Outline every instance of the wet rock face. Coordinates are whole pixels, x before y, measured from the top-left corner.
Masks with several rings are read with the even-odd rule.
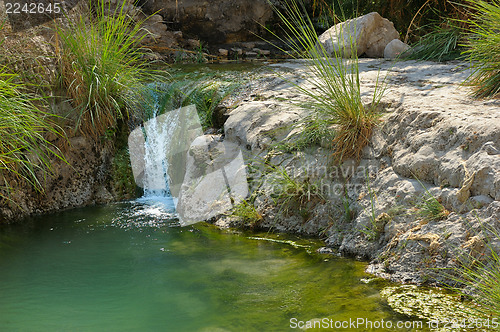
[[[196,36],[202,40],[211,44],[215,44],[230,43],[245,40],[250,37],[255,38],[252,33],[260,34],[263,30],[261,25],[265,25],[273,16],[273,12],[271,6],[264,0],[247,1],[245,0],[223,0],[219,1],[193,0],[146,0],[141,4],[144,11],[150,14],[155,13],[161,14],[166,22],[177,25],[179,29],[186,33]]]
[[[45,178],[40,175],[44,182],[45,194],[37,192],[26,182],[9,179],[9,182],[15,185],[15,190],[11,193],[14,204],[9,204],[4,200],[0,200],[0,223],[7,222],[12,222],[26,216],[35,214],[46,213],[77,207],[108,203],[115,199],[109,181],[109,176],[112,159],[112,151],[83,136],[69,137],[67,142],[61,143],[62,138],[54,138],[52,143],[63,146],[62,151],[67,163],[54,156],[51,161],[52,173]]]

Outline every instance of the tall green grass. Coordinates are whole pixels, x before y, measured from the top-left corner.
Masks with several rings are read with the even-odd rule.
[[[44,186],[43,179],[51,171],[51,160],[55,158],[64,160],[59,150],[46,138],[48,134],[63,136],[63,130],[53,122],[55,116],[40,110],[45,104],[43,99],[37,98],[26,92],[26,88],[20,83],[16,82],[16,75],[9,73],[5,67],[0,67],[0,74],[0,186],[1,190],[0,197],[12,202],[10,195],[15,186],[25,181],[38,191],[43,192]]]
[[[155,108],[162,112],[193,104],[195,104],[203,129],[212,128],[221,129],[224,121],[220,121],[218,112],[224,102],[231,97],[238,87],[240,87],[240,83],[236,82],[226,82],[217,80],[211,75],[207,75],[194,78],[189,75],[178,75],[172,76],[169,83],[163,82],[159,84],[151,84],[145,95],[145,100],[146,107],[142,107],[145,111],[142,117],[142,121],[149,119],[158,114],[155,114]]]
[[[470,31],[465,45],[470,49],[465,52],[473,66],[473,72],[467,81],[473,88],[475,98],[500,97],[500,0],[494,0],[489,1],[479,0],[469,0],[468,5],[472,12],[472,17],[470,21]]]
[[[363,148],[369,143],[372,131],[376,125],[380,116],[378,106],[384,92],[384,83],[378,79],[369,104],[364,104],[361,95],[361,83],[359,73],[358,58],[355,51],[349,59],[342,58],[348,45],[344,45],[330,55],[318,41],[318,36],[303,4],[297,0],[288,0],[283,4],[284,10],[274,9],[283,23],[287,37],[283,39],[293,51],[292,55],[297,58],[296,54],[300,54],[307,59],[307,66],[312,75],[306,77],[306,85],[295,84],[295,88],[302,94],[310,98],[313,102],[314,111],[312,115],[312,120],[335,128],[333,141],[334,157],[340,161],[350,158],[359,159]],[[347,35],[344,39],[350,41],[352,49],[356,49],[354,40]]]
[[[473,307],[479,317],[485,321],[489,318],[490,324],[494,318],[497,324],[493,324],[493,329],[500,330],[499,322],[500,320],[500,257],[498,253],[498,246],[494,246],[500,238],[499,232],[491,225],[485,226],[483,221],[476,215],[476,222],[481,225],[481,232],[472,232],[476,236],[471,236],[468,242],[462,247],[466,250],[457,256],[456,260],[458,266],[450,273],[445,274],[455,284],[450,284],[449,287],[468,298],[472,298],[478,305]]]
[[[146,35],[141,29],[141,22],[137,22],[127,15],[125,1],[118,1],[114,10],[110,7],[110,3],[105,4],[103,0],[99,0],[90,5],[93,10],[90,18],[81,17],[70,25],[69,29],[58,28],[57,30],[62,42],[60,61],[61,65],[61,81],[69,96],[75,109],[73,117],[76,122],[76,129],[87,135],[94,137],[101,137],[107,129],[115,127],[118,120],[127,118],[131,109],[135,107],[143,89],[143,84],[151,78],[150,72],[146,68],[146,63],[143,57],[144,51],[139,48],[139,43]]]
[[[438,62],[452,60],[460,58],[460,50],[459,43],[463,32],[457,27],[450,25],[441,26],[437,25],[438,26],[433,26],[431,32],[424,35],[421,38],[417,43],[412,46],[411,52],[408,57],[410,59],[440,61]]]

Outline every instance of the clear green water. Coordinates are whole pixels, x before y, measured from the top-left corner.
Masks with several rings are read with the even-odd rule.
[[[22,225],[0,227],[0,331],[290,331],[290,319],[306,320],[327,317],[338,320],[360,317],[370,319],[399,320],[405,318],[392,311],[381,299],[377,285],[363,283],[360,279],[368,277],[363,273],[365,263],[313,253],[319,242],[269,234],[245,234],[219,230],[202,223],[186,228],[178,227],[168,214],[153,206],[134,202],[74,210],[28,220]],[[251,237],[296,241],[297,247],[287,243],[253,239]]]

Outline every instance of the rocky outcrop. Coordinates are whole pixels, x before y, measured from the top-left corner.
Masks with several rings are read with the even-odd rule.
[[[273,12],[271,7],[266,0],[258,0],[250,2],[243,0],[222,0],[215,3],[202,0],[149,0],[143,2],[142,7],[147,14],[157,13],[162,16],[169,25],[175,26],[186,34],[194,36],[212,45],[245,41],[250,37],[255,39],[254,33],[260,34],[263,30],[262,28],[273,16]]]
[[[29,215],[55,211],[68,208],[108,202],[115,198],[109,182],[111,163],[113,156],[111,150],[90,139],[73,134],[75,128],[67,128],[68,140],[47,133],[46,139],[60,148],[68,163],[56,158],[51,159],[53,173],[47,176],[40,174],[39,179],[45,189],[44,193],[36,192],[30,184],[10,172],[0,171],[2,180],[0,182],[0,196],[8,196],[10,200],[0,198],[0,223],[13,221]],[[45,96],[62,96],[64,92],[51,90],[57,72],[55,51],[53,46],[54,36],[54,31],[52,23],[48,23],[29,28],[33,22],[39,25],[38,21],[29,22],[20,32],[5,19],[5,13],[0,10],[0,20],[4,21],[0,34],[3,50],[5,57],[1,60],[3,65],[8,65],[13,72],[19,73],[23,79],[29,79],[31,84],[40,88]],[[85,1],[81,1],[66,16],[55,19],[60,26],[68,26],[68,20],[77,18],[79,14],[88,13]],[[49,111],[61,115],[67,115],[69,103],[60,102],[60,98],[47,98],[53,108]],[[5,180],[13,188],[9,191],[5,189]],[[4,3],[0,1],[0,8],[4,8]]]
[[[322,45],[327,53],[331,55],[340,54],[344,57],[349,57],[356,51],[357,56],[366,55],[367,57],[378,58],[384,57],[384,49],[393,39],[399,39],[399,35],[392,22],[382,17],[377,12],[373,12],[363,16],[340,23],[332,27],[319,36],[319,41]]]
[[[500,229],[500,104],[497,100],[472,100],[461,83],[469,73],[467,65],[459,62],[444,64],[408,61],[395,63],[380,60],[361,59],[359,66],[363,86],[362,95],[368,98],[380,73],[388,82],[383,100],[385,114],[380,125],[373,135],[371,144],[365,148],[359,162],[349,160],[339,165],[332,162],[328,145],[306,147],[296,153],[277,147],[299,130],[294,124],[310,112],[299,105],[306,100],[284,80],[272,74],[263,76],[259,83],[259,100],[244,103],[232,111],[225,125],[226,138],[241,145],[247,151],[255,197],[254,206],[262,217],[260,227],[288,232],[296,232],[327,237],[327,245],[346,255],[352,255],[370,260],[369,272],[397,281],[410,282],[439,281],[444,279],[444,274],[435,274],[433,268],[453,268],[461,254],[485,255],[488,247],[500,251],[500,244],[492,232]],[[311,74],[301,61],[272,66],[287,79],[308,88],[303,78]],[[423,204],[432,198],[446,209],[438,219],[428,219],[422,214]],[[227,224],[228,220],[222,217],[219,224]]]
[[[53,137],[53,143],[60,146],[62,152],[66,158],[65,162],[54,157],[51,163],[52,174],[44,178],[44,193],[37,192],[27,183],[18,180],[10,179],[12,183],[17,183],[10,193],[12,201],[11,203],[4,200],[0,200],[0,223],[12,221],[29,215],[53,212],[70,208],[110,202],[115,198],[109,181],[112,159],[112,151],[97,144],[91,139],[81,136],[73,136],[66,142],[59,138]]]

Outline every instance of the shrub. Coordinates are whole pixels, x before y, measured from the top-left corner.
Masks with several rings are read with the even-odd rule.
[[[464,19],[467,13],[460,4],[466,2],[466,0],[384,0],[370,1],[348,0],[312,0],[312,12],[319,24],[320,28],[326,29],[338,21],[332,19],[332,13],[338,13],[347,14],[349,18],[358,16],[376,11],[383,17],[388,19],[394,23],[396,29],[402,33],[405,41],[412,40],[417,40],[421,37],[425,37],[429,32],[433,30],[432,25],[436,22],[442,21],[442,17],[457,19]]]
[[[446,61],[460,58],[459,40],[460,40],[462,33],[460,28],[449,25],[442,26],[438,25],[433,27],[431,32],[423,36],[417,43],[412,46],[411,53],[408,57],[410,59],[439,61]]]
[[[222,107],[222,103],[229,98],[240,85],[239,83],[230,83],[215,80],[213,76],[207,75],[195,79],[184,76],[173,76],[170,83],[164,83],[151,85],[147,92],[148,95],[146,104],[154,105],[153,109],[150,107],[143,107],[147,110],[143,116],[143,121],[155,116],[156,109],[162,112],[193,104],[197,106],[196,107],[203,129],[212,128],[220,129],[223,125],[223,121],[218,121],[217,116],[217,110]]]
[[[334,156],[339,161],[350,158],[360,159],[362,149],[368,144],[373,129],[377,123],[380,115],[378,106],[384,92],[384,82],[377,81],[370,105],[364,105],[361,96],[361,86],[357,56],[354,51],[351,59],[342,59],[343,49],[335,51],[332,58],[318,40],[318,36],[310,19],[302,3],[295,0],[285,1],[283,12],[275,8],[276,12],[288,31],[288,45],[295,53],[304,55],[308,60],[307,64],[312,74],[306,77],[306,81],[314,88],[294,84],[298,91],[313,100],[315,111],[312,117],[313,121],[322,122],[336,127],[333,140]],[[351,38],[350,43],[355,44]]]
[[[56,28],[62,41],[61,64],[61,82],[72,101],[76,114],[73,114],[77,130],[96,138],[102,136],[108,128],[116,126],[118,120],[127,118],[130,110],[137,102],[143,89],[143,83],[151,79],[151,75],[146,69],[143,53],[137,44],[146,36],[140,31],[142,22],[136,22],[126,14],[126,0],[118,2],[116,9],[112,10],[109,3],[104,5],[103,0],[98,0],[93,8],[93,16],[87,21],[82,17],[75,23],[71,23],[69,29]]]
[[[468,84],[473,86],[474,96],[479,98],[496,97],[500,97],[500,0],[485,1],[481,0],[469,0],[469,7],[473,12],[470,24],[470,31],[465,46],[470,48],[465,52],[473,66],[473,72],[467,80]]]
[[[48,132],[59,137],[63,135],[62,129],[54,123],[54,116],[39,109],[36,104],[45,106],[44,100],[27,93],[22,83],[16,83],[16,75],[8,73],[5,67],[1,67],[0,73],[0,184],[5,194],[0,193],[0,197],[13,201],[8,197],[14,187],[10,184],[17,180],[27,181],[36,190],[43,192],[43,178],[51,169],[51,158],[57,158],[64,160],[59,150],[45,137]]]

